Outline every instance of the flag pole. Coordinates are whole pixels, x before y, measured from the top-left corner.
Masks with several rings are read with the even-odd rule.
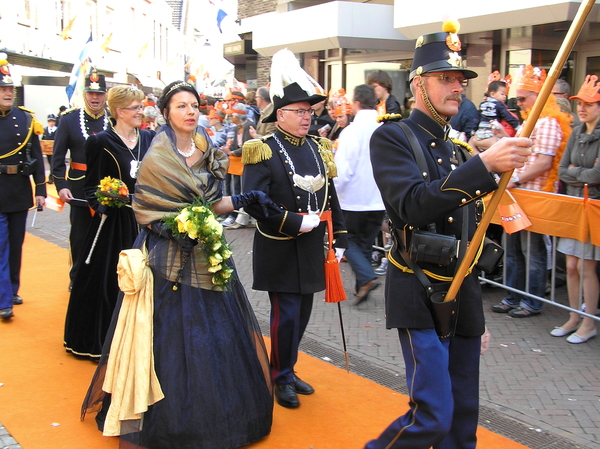
[[[577,13],[561,46],[545,81],[521,132],[521,137],[529,137],[560,73],[585,22],[595,3],[595,0],[584,0],[581,4]],[[498,189],[493,193],[486,210],[461,262],[443,302],[453,301],[456,297],[469,268],[485,235],[488,226],[504,192],[512,176],[513,170],[503,173],[498,184]]]

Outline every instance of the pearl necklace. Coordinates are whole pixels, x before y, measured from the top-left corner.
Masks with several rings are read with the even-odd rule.
[[[113,129],[117,135],[118,136],[123,140],[132,143],[136,143],[138,139],[139,135],[139,132],[137,128],[135,128],[135,137],[133,140],[129,139],[126,138],[120,135],[116,130],[117,129],[113,127]]]
[[[195,152],[196,150],[193,139],[189,139],[191,140],[191,147],[189,151],[187,152],[185,152],[176,147],[177,152],[184,157],[187,158],[191,157]]]
[[[81,131],[84,138],[86,141],[89,137],[89,135],[86,128],[85,124],[86,124],[84,108],[80,108],[79,118]],[[104,117],[103,130],[106,130],[108,126],[108,118],[106,113],[104,113]]]

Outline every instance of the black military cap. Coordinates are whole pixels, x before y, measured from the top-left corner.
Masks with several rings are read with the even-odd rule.
[[[0,53],[0,86],[14,86],[14,83],[12,79],[6,53]]]
[[[105,76],[96,72],[96,69],[93,69],[92,73],[86,76],[85,81],[85,85],[84,92],[96,92],[105,93],[107,92],[106,85]]]
[[[445,22],[443,26],[443,32],[434,33],[421,36],[416,40],[416,47],[411,68],[410,77],[411,81],[415,76],[431,72],[452,71],[461,71],[466,79],[476,78],[478,74],[471,70],[466,69],[466,65],[462,59],[461,53],[461,43],[458,37],[459,25],[457,21]]]

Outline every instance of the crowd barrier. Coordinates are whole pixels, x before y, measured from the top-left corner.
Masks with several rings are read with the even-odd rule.
[[[567,310],[576,312],[580,311],[556,302],[556,291],[557,259],[556,246],[560,237],[572,238],[581,242],[591,241],[594,245],[600,246],[600,201],[587,198],[587,186],[584,191],[586,197],[582,198],[546,192],[521,189],[511,189],[512,195],[531,222],[531,226],[527,227],[525,231],[548,235],[552,242],[552,251],[549,268],[551,272],[551,291],[548,299],[529,294],[529,293],[508,287],[504,284],[482,277],[481,281],[500,287],[511,290]],[[499,204],[510,204],[513,200],[505,192]],[[496,210],[491,222],[502,225],[502,219]],[[582,314],[600,321],[600,317],[585,313]],[[579,304],[582,305],[582,288],[580,288]],[[505,254],[504,268],[506,271],[506,256]],[[506,280],[506,272],[502,278]],[[529,281],[527,275],[527,286]]]

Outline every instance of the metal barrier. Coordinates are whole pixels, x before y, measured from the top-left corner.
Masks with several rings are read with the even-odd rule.
[[[521,231],[527,234],[526,276],[526,291],[519,290],[508,286],[506,284],[497,282],[490,279],[483,274],[479,277],[481,282],[485,283],[532,298],[568,311],[578,313],[582,316],[585,316],[600,321],[600,317],[588,313],[581,310],[583,302],[583,269],[580,270],[580,276],[578,304],[578,308],[574,309],[567,305],[564,305],[556,301],[557,260],[557,251],[558,237],[551,235],[551,262],[548,270],[551,271],[549,299],[528,293],[529,288],[530,270],[530,262],[529,258],[531,241],[531,232],[527,231]],[[503,262],[503,273],[502,278],[504,283],[507,278],[506,273],[507,265],[506,261],[507,257],[505,250]],[[502,246],[506,249],[506,234],[504,233],[502,239]],[[584,242],[581,242],[581,254],[583,255]]]

